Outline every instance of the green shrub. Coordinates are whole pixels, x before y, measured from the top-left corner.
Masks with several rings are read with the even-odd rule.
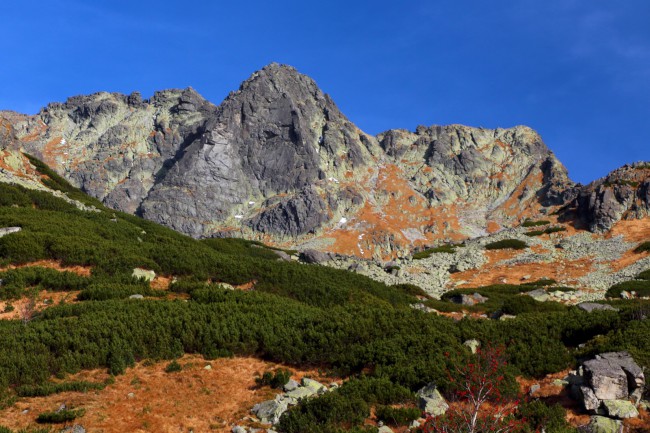
[[[64,423],[75,420],[77,418],[82,417],[85,413],[85,409],[77,409],[71,410],[65,409],[60,411],[52,412],[44,412],[38,415],[36,422],[41,424],[50,423]]]
[[[173,360],[166,366],[164,371],[167,373],[178,372],[182,370],[182,366],[175,360]]]
[[[634,280],[616,284],[609,288],[606,293],[606,297],[613,298],[620,298],[622,291],[635,291],[638,297],[645,297],[650,296],[650,280]]]
[[[421,417],[423,412],[419,409],[414,407],[409,407],[395,408],[391,406],[379,405],[375,409],[376,418],[387,424],[394,426],[406,425],[412,421]]]
[[[450,244],[445,244],[440,246],[423,250],[415,253],[412,255],[412,259],[417,260],[429,258],[432,254],[445,253],[452,254],[456,252],[456,245]]]
[[[255,381],[258,386],[270,386],[271,388],[280,389],[290,380],[291,376],[291,372],[287,370],[283,369],[279,369],[274,372],[266,371],[261,377],[257,377]]]
[[[647,270],[642,272],[637,276],[637,279],[646,280],[650,280],[650,269]]]
[[[68,392],[72,391],[85,393],[91,390],[101,390],[105,388],[108,383],[104,382],[96,383],[84,381],[72,381],[74,382],[56,383],[57,384],[48,382],[40,385],[25,385],[17,387],[16,390],[17,395],[21,397],[42,397],[64,392]]]
[[[558,404],[548,405],[544,402],[540,400],[534,400],[532,401],[523,403],[518,406],[516,414],[517,418],[525,420],[526,424],[525,432],[529,433],[543,431],[550,433],[574,433],[578,431],[566,421],[566,410]]]
[[[501,309],[504,314],[517,315],[525,313],[545,312],[558,311],[562,311],[566,309],[564,305],[559,303],[550,301],[542,302],[537,301],[531,297],[526,295],[520,295],[511,297],[505,300]]]
[[[516,239],[505,239],[499,241],[493,242],[485,245],[485,249],[489,250],[508,249],[514,249],[519,250],[527,248],[526,242]]]
[[[3,311],[4,313],[8,313],[14,311],[15,309],[15,308],[11,303],[7,303],[4,308]]]
[[[531,227],[542,226],[550,224],[550,221],[544,220],[539,220],[535,221],[535,220],[526,219],[522,224],[522,227],[527,227],[525,228]]]
[[[546,279],[535,280],[537,281],[528,282],[521,284],[522,286],[535,287],[544,287],[552,285],[557,283],[557,281],[553,279],[545,278]]]
[[[523,234],[531,237],[535,236],[539,236],[545,234],[550,234],[552,233],[566,231],[566,227],[556,226],[554,227],[549,227],[543,230],[538,230],[530,231]]]
[[[56,291],[75,291],[87,287],[91,280],[87,277],[80,276],[72,272],[64,271],[63,272],[53,269],[35,266],[29,266],[0,272],[0,279],[4,280],[0,288],[0,298],[7,299],[14,299],[25,295],[27,288],[34,287],[41,289]]]
[[[637,253],[640,253],[650,251],[650,241],[646,241],[637,246],[634,251]]]

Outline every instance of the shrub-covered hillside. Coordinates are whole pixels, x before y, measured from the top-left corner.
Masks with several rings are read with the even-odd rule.
[[[53,375],[61,378],[84,369],[104,368],[117,376],[141,359],[165,360],[196,352],[207,358],[247,355],[298,366],[314,366],[357,378],[319,402],[312,401],[294,408],[284,425],[304,431],[331,431],[358,426],[369,413],[366,405],[395,403],[413,398],[412,392],[434,380],[443,392],[450,389],[449,372],[472,356],[462,342],[476,337],[483,344],[504,344],[511,364],[504,374],[512,389],[514,375],[537,377],[573,366],[578,358],[607,350],[628,349],[640,364],[650,368],[650,322],[635,313],[643,301],[618,302],[619,311],[588,312],[560,305],[543,307],[520,294],[525,288],[494,287],[479,291],[493,297],[487,309],[509,308],[518,317],[507,321],[465,318],[459,321],[414,309],[410,305],[420,302],[417,287],[388,286],[357,274],[324,267],[281,261],[273,250],[256,243],[233,239],[214,239],[198,241],[139,218],[106,209],[95,203],[97,212],[83,211],[46,193],[0,183],[0,227],[21,227],[21,231],[0,237],[1,299],[13,300],[27,296],[36,288],[51,291],[80,291],[78,303],[51,306],[27,320],[0,321],[0,347],[12,349],[0,351],[0,403],[10,404],[17,394],[57,388],[48,383]],[[152,289],[146,281],[134,279],[131,272],[138,266],[175,279],[169,290],[187,294],[185,300],[170,296],[170,292]],[[28,264],[44,259],[92,268],[89,276],[67,273]],[[82,194],[60,179],[54,185],[79,199]],[[250,291],[226,289],[218,283],[253,285]],[[394,390],[398,397],[377,397],[377,389]],[[338,412],[339,419],[327,411],[353,406],[359,410]],[[144,300],[133,300],[128,297],[137,293],[148,297]],[[446,299],[430,304],[442,310]],[[384,407],[380,410],[394,415],[394,410]],[[10,270],[7,265],[28,265]]]

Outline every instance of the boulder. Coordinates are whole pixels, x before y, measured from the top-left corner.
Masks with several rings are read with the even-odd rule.
[[[483,296],[478,293],[472,294],[462,294],[454,296],[449,299],[453,302],[467,306],[472,306],[477,304],[487,302],[488,298]]]
[[[308,378],[303,378],[301,382],[302,386],[311,390],[318,394],[321,394],[327,391],[327,388],[322,384],[315,380]]]
[[[140,278],[144,278],[147,281],[151,281],[156,277],[156,273],[152,270],[148,270],[141,268],[136,268],[134,269],[133,270],[132,277],[140,279]]]
[[[634,404],[629,401],[625,400],[604,400],[602,403],[602,407],[606,415],[611,418],[622,419],[637,417],[640,415]]]
[[[622,429],[622,422],[615,420],[602,416],[592,416],[590,421],[585,430],[589,433],[620,433]]]
[[[581,386],[579,387],[581,399],[585,410],[592,412],[597,410],[600,405],[600,401],[596,396],[591,388],[587,386]]]
[[[262,423],[276,424],[284,412],[288,409],[289,401],[286,399],[276,399],[272,400],[268,400],[253,406],[252,411]]]
[[[422,410],[434,416],[439,416],[445,414],[449,407],[449,406],[443,397],[437,389],[436,385],[433,382],[420,389],[416,394],[417,399],[418,397],[418,407]]]
[[[292,391],[298,388],[300,385],[298,382],[292,379],[288,379],[290,380],[283,386],[283,389],[285,392]]]
[[[645,384],[645,378],[642,369],[637,365],[632,357],[626,352],[611,352],[598,355],[593,360],[587,361],[583,364],[584,371],[584,375],[588,384],[593,390],[597,398],[601,400],[609,400],[624,399],[631,395],[637,395],[640,399],[640,392],[636,390],[642,390]]]
[[[606,310],[613,311],[618,311],[618,309],[611,306],[612,305],[605,304],[586,302],[585,302],[578,304],[577,307],[587,312]]]
[[[548,293],[543,289],[538,289],[531,291],[525,294],[531,297],[536,301],[540,302],[544,302],[548,301],[550,297]]]
[[[306,249],[300,253],[300,259],[307,263],[316,264],[324,262],[331,260],[331,254],[311,249]]]
[[[247,433],[247,432],[246,428],[238,425],[235,425],[231,430],[232,433]]]
[[[480,346],[480,342],[476,339],[471,339],[464,342],[463,345],[469,348],[472,354],[475,354]]]
[[[129,296],[129,299],[135,299],[139,300],[144,299],[144,296],[140,294],[134,294]]]
[[[7,227],[3,228],[0,228],[0,237],[2,237],[6,235],[19,232],[22,230],[21,227]]]
[[[286,393],[286,396],[294,399],[299,400],[307,398],[312,396],[318,394],[318,390],[313,388],[301,386],[297,388],[290,391]]]
[[[595,413],[604,413],[617,417],[638,416],[636,409],[631,411],[630,407],[635,405],[627,400],[631,399],[635,403],[640,402],[645,386],[645,378],[642,370],[627,352],[611,352],[598,355],[593,359],[585,362],[578,370],[577,374],[569,375],[568,380],[572,385],[571,392],[572,396],[581,402],[586,410]]]
[[[393,430],[389,428],[390,427],[384,425],[384,426],[379,427],[378,432],[379,433],[393,433]]]
[[[69,426],[61,430],[60,429],[60,433],[86,433],[86,430],[82,425],[76,424],[75,425]]]

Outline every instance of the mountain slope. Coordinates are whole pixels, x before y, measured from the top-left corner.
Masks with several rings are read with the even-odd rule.
[[[272,64],[255,73],[216,107],[191,89],[156,92],[150,100],[142,100],[141,95],[99,94],[71,98],[63,104],[53,103],[33,117],[3,113],[13,125],[22,148],[44,160],[68,180],[112,208],[139,215],[195,237],[239,236],[287,247],[310,248],[364,257],[385,258],[407,254],[415,246],[476,237],[519,224],[523,219],[539,217],[588,193],[571,182],[564,167],[532,129],[523,126],[494,130],[457,125],[418,127],[415,132],[393,129],[374,137],[364,133],[348,120],[314,81],[288,66]],[[588,220],[592,211],[583,205],[575,218]],[[613,221],[630,214],[616,211]]]

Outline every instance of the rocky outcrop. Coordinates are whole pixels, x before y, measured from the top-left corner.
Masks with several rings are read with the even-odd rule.
[[[579,375],[572,378],[573,387],[572,392],[580,400],[587,411],[620,419],[639,416],[635,406],[641,400],[645,387],[645,379],[643,371],[627,352],[611,352],[598,355],[594,359],[584,362],[579,371]]]
[[[623,219],[640,219],[650,215],[650,163],[642,162],[622,167],[602,178],[586,186],[573,188],[566,193],[570,200],[566,207],[568,218],[574,218],[574,215],[585,224],[590,231],[597,232],[604,232],[612,228],[615,223]]]

